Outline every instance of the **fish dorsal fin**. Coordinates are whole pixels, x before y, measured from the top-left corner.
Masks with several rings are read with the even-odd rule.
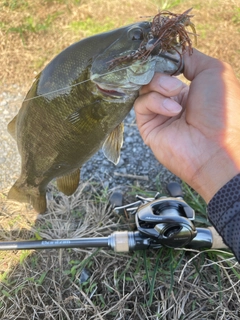
[[[16,134],[16,128],[17,114],[8,124],[7,129],[10,134],[15,140],[17,139]]]
[[[124,124],[122,123],[115,128],[107,138],[103,145],[102,149],[104,154],[107,158],[109,160],[115,164],[116,165],[119,161],[120,156],[120,152],[123,142],[123,140]]]
[[[58,190],[62,192],[66,195],[68,196],[73,194],[75,192],[78,187],[80,179],[80,169],[78,169],[74,171],[67,175],[65,175],[59,178],[57,178],[57,184]]]

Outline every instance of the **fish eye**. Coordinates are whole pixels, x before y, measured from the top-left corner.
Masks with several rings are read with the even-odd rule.
[[[130,29],[128,33],[128,35],[129,39],[134,41],[135,40],[140,41],[138,40],[143,40],[144,36],[143,35],[143,30],[140,28],[132,28],[134,29]]]

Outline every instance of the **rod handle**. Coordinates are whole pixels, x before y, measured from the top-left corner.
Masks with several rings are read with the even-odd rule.
[[[207,229],[209,229],[212,235],[212,248],[215,249],[228,249],[228,246],[224,243],[222,238],[219,234],[214,227],[210,227]]]
[[[117,231],[113,233],[113,238],[114,236],[113,242],[114,240],[113,248],[115,252],[129,252],[129,235],[128,231]]]

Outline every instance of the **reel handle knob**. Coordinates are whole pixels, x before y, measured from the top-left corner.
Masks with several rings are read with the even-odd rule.
[[[167,189],[169,193],[172,197],[178,198],[179,197],[183,198],[183,194],[182,189],[180,184],[176,182],[171,182],[167,185]]]

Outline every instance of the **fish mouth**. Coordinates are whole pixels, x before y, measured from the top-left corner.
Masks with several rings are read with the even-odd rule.
[[[181,51],[180,48],[178,53],[178,51],[174,52],[163,52],[158,55],[159,57],[163,58],[165,62],[164,62],[167,67],[168,65],[169,70],[164,72],[164,73],[176,76],[182,73],[183,73],[184,67],[184,61],[181,55]],[[161,61],[157,61],[155,69],[155,72],[162,72],[162,70]]]
[[[119,90],[117,90],[114,88],[108,87],[110,86],[96,84],[96,86],[99,92],[100,91],[103,95],[108,96],[114,97],[118,97],[120,98],[125,96],[126,94],[123,92]]]
[[[107,97],[110,97],[116,99],[126,99],[127,96],[135,95],[135,92],[139,90],[140,86],[137,85],[133,83],[128,82],[123,86],[120,87],[110,86],[106,84],[100,84],[95,82],[96,87],[99,92],[103,95]]]

